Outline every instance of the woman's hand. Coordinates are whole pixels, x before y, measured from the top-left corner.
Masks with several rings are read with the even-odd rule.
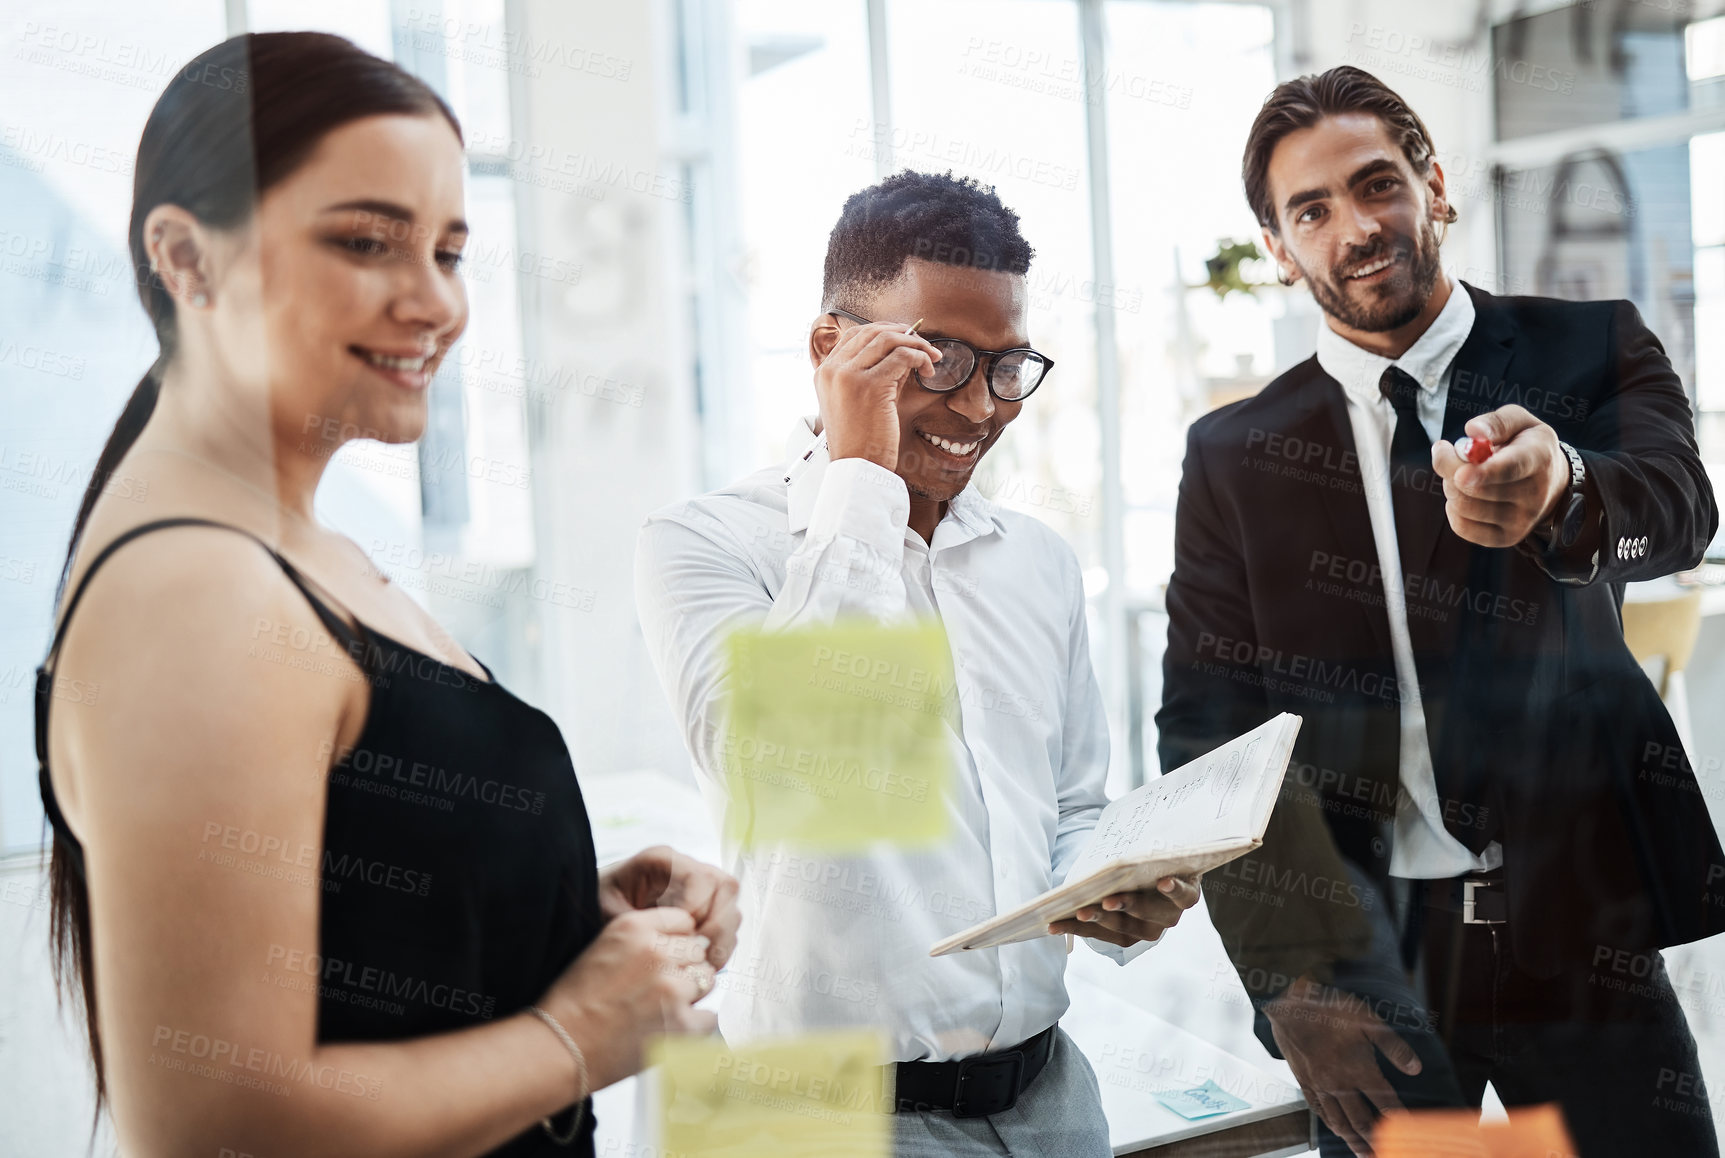
[[[711,944],[695,932],[694,917],[679,907],[659,907],[628,911],[611,919],[599,936],[563,973],[539,1002],[578,1043],[586,1063],[589,1094],[641,1070],[645,1040],[663,1034],[706,1034],[716,1029],[716,1016],[692,1006],[713,987],[713,968],[705,959]]]
[[[741,917],[738,905],[738,882],[730,874],[661,845],[649,848],[601,873],[599,887],[601,910],[611,920],[631,912],[658,907],[674,907],[688,913],[694,919],[694,932],[707,939],[706,961],[716,970],[723,967],[735,949]]]

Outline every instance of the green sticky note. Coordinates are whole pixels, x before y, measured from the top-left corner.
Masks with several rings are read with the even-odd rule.
[[[881,840],[908,847],[936,843],[947,833],[946,793],[951,780],[957,697],[947,639],[937,622],[899,626],[858,623],[782,632],[741,629],[727,640],[731,698],[719,758],[728,788],[727,835],[748,848],[787,843],[834,853],[857,852]]]
[[[891,1124],[884,1036],[877,1030],[845,1030],[756,1043],[732,1051],[716,1038],[671,1037],[659,1039],[648,1051],[657,1085],[659,1116],[659,1153],[687,1158],[890,1158]]]

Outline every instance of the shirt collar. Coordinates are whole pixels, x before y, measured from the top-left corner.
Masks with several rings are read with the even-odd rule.
[[[1327,323],[1319,326],[1316,354],[1321,368],[1340,383],[1352,401],[1369,404],[1383,400],[1378,386],[1386,367],[1394,364],[1414,378],[1427,399],[1436,393],[1451,362],[1464,344],[1475,321],[1475,306],[1463,283],[1452,279],[1448,301],[1429,327],[1401,357],[1393,360],[1363,349],[1335,332]]]
[[[816,416],[805,416],[794,423],[787,437],[782,477],[787,487],[788,528],[792,535],[806,530],[827,468],[831,461],[824,434],[815,434]],[[995,505],[977,489],[973,476],[964,489],[948,503],[941,526],[955,522],[969,532],[957,542],[1003,530]],[[946,546],[950,536],[937,528],[937,538]]]
[[[787,508],[790,532],[794,534],[806,530],[826,468],[830,461],[824,435],[815,435],[813,418],[805,417],[794,423],[786,441],[785,458],[781,477],[787,488]]]

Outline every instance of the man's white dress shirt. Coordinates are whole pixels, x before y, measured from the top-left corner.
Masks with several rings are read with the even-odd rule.
[[[1358,347],[1325,325],[1319,328],[1316,356],[1321,367],[1341,384],[1345,395],[1383,582],[1398,686],[1401,691],[1400,774],[1402,789],[1395,823],[1390,875],[1414,879],[1445,878],[1498,867],[1502,861],[1501,846],[1494,840],[1477,858],[1444,827],[1410,637],[1401,563],[1389,483],[1389,455],[1397,416],[1378,386],[1384,371],[1393,363],[1419,383],[1418,410],[1421,425],[1434,443],[1441,437],[1453,363],[1473,327],[1476,309],[1465,287],[1452,280],[1450,297],[1432,324],[1401,357],[1393,360]]]
[[[865,459],[832,460],[806,418],[792,431],[785,464],[653,514],[641,532],[636,565],[637,602],[646,642],[695,760],[698,781],[723,833],[727,800],[722,765],[725,638],[736,627],[785,629],[867,619],[887,624],[938,616],[951,645],[959,702],[959,730],[948,729],[955,759],[948,839],[936,846],[912,850],[881,843],[862,855],[829,856],[786,848],[724,849],[725,866],[741,881],[743,921],[737,953],[719,979],[721,1032],[732,1042],[846,1026],[881,1026],[893,1061],[942,1060],[1014,1045],[1055,1023],[1065,1010],[1066,939],[1054,937],[930,959],[930,945],[1059,884],[1104,807],[1109,744],[1104,711],[1090,662],[1080,568],[1072,550],[1055,532],[1028,516],[999,509],[970,486],[951,501],[929,544],[908,526],[909,494],[898,476]],[[1099,951],[1124,961],[1140,952],[1091,941]]]

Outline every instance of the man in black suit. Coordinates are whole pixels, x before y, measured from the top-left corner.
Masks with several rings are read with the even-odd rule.
[[[1255,120],[1245,152],[1245,189],[1285,282],[1304,280],[1326,315],[1316,356],[1192,426],[1180,493],[1159,741],[1162,766],[1170,770],[1284,709],[1305,718],[1283,792],[1262,849],[1207,876],[1211,914],[1258,1012],[1258,1035],[1289,1062],[1323,1124],[1323,1154],[1367,1154],[1377,1114],[1396,1106],[1479,1105],[1488,1079],[1507,1105],[1558,1101],[1584,1155],[1719,1153],[1695,1046],[1657,951],[1725,928],[1725,859],[1672,721],[1621,637],[1622,584],[1695,566],[1718,522],[1683,386],[1632,304],[1498,297],[1451,280],[1440,267],[1438,227],[1455,219],[1427,130],[1415,113],[1370,74],[1346,67],[1280,85]],[[1463,435],[1493,449],[1477,466],[1457,453]]]

